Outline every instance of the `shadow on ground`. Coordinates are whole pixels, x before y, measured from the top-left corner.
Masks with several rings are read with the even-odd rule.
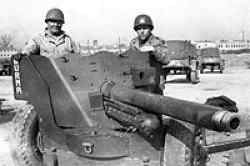
[[[172,84],[181,83],[179,84],[186,83],[184,84],[189,83],[191,84],[191,82],[186,79],[182,78],[177,78],[179,79],[175,79],[167,81],[166,80],[166,84]]]

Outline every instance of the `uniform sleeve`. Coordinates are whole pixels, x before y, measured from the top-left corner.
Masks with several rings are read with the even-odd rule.
[[[80,48],[79,48],[74,40],[71,40],[73,39],[69,37],[70,41],[71,52],[74,53],[80,53]]]
[[[33,39],[29,40],[25,47],[24,48],[22,52],[24,54],[29,55],[40,54],[40,48],[36,40],[35,39],[34,37]]]
[[[137,46],[136,45],[136,40],[134,39],[132,39],[129,44],[129,48],[134,50],[138,50]]]
[[[155,54],[156,60],[163,64],[167,64],[169,63],[168,48],[167,44],[165,40],[160,40],[159,43],[158,43],[154,46],[155,50]]]

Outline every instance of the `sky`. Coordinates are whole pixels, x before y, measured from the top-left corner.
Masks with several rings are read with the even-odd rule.
[[[117,43],[119,38],[126,43],[137,34],[133,30],[133,23],[136,16],[140,14],[147,14],[151,16],[155,27],[153,33],[167,40],[177,39],[184,40],[209,40],[232,39],[241,39],[242,31],[245,31],[246,38],[250,39],[250,0],[121,0],[38,0],[2,0],[0,8],[0,34],[5,33],[11,33],[15,38],[17,44],[22,45],[34,35],[44,30],[46,25],[44,21],[46,13],[49,9],[55,7],[59,8],[64,12],[65,18],[65,24],[63,28],[76,42],[80,42],[86,44],[87,40],[92,40],[97,39],[99,43],[108,44]]]

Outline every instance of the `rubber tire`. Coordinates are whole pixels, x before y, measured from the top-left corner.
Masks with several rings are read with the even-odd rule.
[[[204,63],[202,66],[201,64],[202,71],[204,74],[204,69],[208,68],[207,67]]]
[[[218,67],[218,68],[221,74],[222,72],[223,74],[223,70],[220,64]]]
[[[202,67],[201,66],[200,73],[204,73],[204,68]]]
[[[31,105],[27,104],[20,108],[15,116],[12,121],[11,135],[10,139],[11,153],[14,163],[17,166],[42,166],[42,160],[43,158],[37,143],[38,139],[39,130],[37,113],[34,111],[34,107]]]
[[[196,77],[198,76],[197,71],[191,71],[190,74],[190,81],[192,84],[196,84],[199,83],[199,79]]]
[[[12,72],[11,67],[9,67],[8,71],[8,75],[11,76]]]
[[[214,66],[211,66],[211,72],[214,72]]]
[[[186,79],[189,83],[191,80],[191,70],[187,70],[185,71],[186,75]]]

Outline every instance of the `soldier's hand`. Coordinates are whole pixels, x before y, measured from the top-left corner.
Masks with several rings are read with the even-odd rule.
[[[165,89],[165,84],[160,84],[159,86],[162,91],[166,90]]]
[[[144,46],[140,48],[140,51],[143,52],[148,52],[155,51],[155,48],[152,46]]]
[[[163,91],[164,91],[166,82],[166,80],[162,81],[161,81],[159,85],[160,89]]]
[[[20,53],[13,55],[14,60],[19,61],[21,61],[22,58],[26,56],[26,54]]]

